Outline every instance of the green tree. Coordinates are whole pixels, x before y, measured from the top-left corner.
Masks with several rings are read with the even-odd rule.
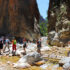
[[[46,22],[40,22],[40,31],[43,36],[47,36],[48,34],[48,27],[47,29],[48,24],[48,20],[44,21]]]

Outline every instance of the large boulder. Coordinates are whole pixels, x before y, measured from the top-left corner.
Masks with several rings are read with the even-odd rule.
[[[70,70],[70,62],[63,65],[63,70]]]
[[[29,39],[36,38],[39,36],[39,28],[38,24],[39,20],[39,10],[38,9],[36,0],[7,0],[3,1],[5,0],[0,0],[0,35],[9,35],[19,37],[24,37]],[[36,24],[36,29],[35,27]]]
[[[14,63],[14,67],[22,67],[23,68],[28,67],[34,63],[35,62],[42,60],[42,59],[39,53],[35,52],[34,53],[30,53],[21,58],[15,65]]]
[[[56,45],[57,44],[57,46],[66,46],[69,40],[70,41],[70,12],[69,12],[70,11],[70,5],[69,5],[70,4],[70,1],[69,0],[50,0],[50,3],[49,3],[49,10],[48,10],[48,23],[49,23],[49,26],[48,26],[48,32],[49,32],[48,39],[49,40],[49,44],[51,44],[52,45],[53,42],[55,41],[55,44],[54,45]],[[57,32],[57,37],[55,37]],[[50,31],[52,34],[50,35]],[[55,32],[53,33],[53,31]],[[54,39],[55,39],[55,40]],[[58,41],[57,41],[58,40]],[[52,43],[51,43],[52,42]],[[58,43],[58,44],[57,43]]]
[[[69,63],[70,63],[70,57],[64,57],[66,58],[62,58],[59,62],[59,64],[63,66],[64,64]]]

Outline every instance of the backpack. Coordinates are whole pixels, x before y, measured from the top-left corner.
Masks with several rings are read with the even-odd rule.
[[[15,39],[13,44],[16,45],[16,41]]]
[[[39,41],[37,42],[38,46],[42,47],[41,46],[41,42]]]
[[[25,41],[24,44],[25,48],[27,46]]]

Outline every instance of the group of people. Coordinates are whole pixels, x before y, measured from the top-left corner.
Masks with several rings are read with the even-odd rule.
[[[16,52],[16,47],[17,41],[14,37],[11,42],[10,40],[7,36],[6,38],[1,37],[0,40],[0,55],[2,55],[2,51],[4,54],[6,50],[6,48],[8,48],[8,52],[10,52],[10,46],[8,45],[12,44],[12,55],[14,56]],[[41,54],[41,50],[40,52],[41,46],[41,39],[37,40],[36,39],[37,48],[37,52]],[[27,41],[24,37],[23,42],[23,46],[24,54],[26,54],[27,42]]]
[[[11,42],[10,39],[8,37],[4,38],[5,37],[1,37],[0,40],[0,55],[2,55],[2,52],[5,53],[7,47],[8,49],[9,54],[10,52],[10,46],[8,45],[12,44],[12,54],[15,50],[16,53],[16,42],[17,44],[15,37]]]
[[[34,43],[38,44],[37,45],[37,52],[41,54],[41,47],[42,47],[41,43],[41,39],[37,40],[36,39],[36,43],[33,39]],[[26,54],[26,49],[27,45],[27,41],[24,37],[23,42],[23,46],[24,54]]]

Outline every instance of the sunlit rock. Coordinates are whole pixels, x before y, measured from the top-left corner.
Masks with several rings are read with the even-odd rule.
[[[31,65],[36,61],[40,61],[42,59],[39,53],[35,52],[34,53],[30,53],[21,58],[18,62],[14,64],[14,67],[20,67],[21,68],[22,67],[23,68],[27,67]]]
[[[67,46],[67,42],[70,41],[70,11],[69,13],[70,9],[70,6],[69,8],[70,1],[68,0],[50,0],[48,14],[48,25],[49,23],[48,30],[49,34],[48,35],[49,44],[52,45],[62,46],[62,47]],[[58,39],[56,36],[55,38],[56,33],[58,33],[57,37],[58,35]],[[52,13],[54,13],[54,16],[51,16]],[[53,45],[54,38],[55,40],[54,44]],[[60,42],[55,42],[58,40]],[[61,41],[62,43],[62,44],[60,43]],[[51,31],[51,36],[50,34]],[[54,34],[53,32],[54,30]],[[61,45],[63,44],[63,46]]]
[[[59,62],[60,65],[63,65],[70,62],[70,57],[64,57],[66,58],[62,58]]]

